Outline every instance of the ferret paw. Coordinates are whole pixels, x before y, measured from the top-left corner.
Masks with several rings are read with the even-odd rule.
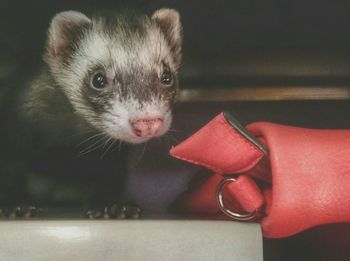
[[[34,206],[17,206],[13,208],[4,208],[0,209],[0,215],[8,219],[29,219],[33,218],[38,217],[38,215],[41,210]]]
[[[125,204],[121,206],[116,205],[116,204],[111,207],[112,213],[113,216],[118,219],[139,219],[141,218],[142,210],[141,208],[134,204]]]
[[[86,213],[86,217],[89,219],[100,219],[104,218],[104,212],[100,210],[95,210],[96,209],[92,210],[88,210]]]
[[[142,211],[139,207],[133,204],[129,204],[121,205],[114,204],[110,207],[106,207],[102,210],[104,211],[98,210],[89,210],[86,214],[87,218],[92,219],[138,219],[141,217]]]

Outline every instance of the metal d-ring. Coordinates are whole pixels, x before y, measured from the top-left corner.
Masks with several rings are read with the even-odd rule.
[[[231,177],[229,178],[227,178],[221,181],[218,186],[216,192],[216,197],[220,208],[223,213],[233,219],[241,221],[247,221],[251,220],[255,217],[257,212],[256,210],[252,212],[246,213],[237,213],[230,210],[225,207],[223,200],[223,190],[226,185],[231,182],[236,182],[236,179]]]

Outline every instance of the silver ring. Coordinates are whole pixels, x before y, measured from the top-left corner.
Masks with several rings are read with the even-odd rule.
[[[220,208],[223,213],[233,219],[241,221],[247,221],[251,220],[256,216],[257,210],[247,213],[237,213],[230,210],[225,207],[223,200],[223,190],[226,185],[231,182],[236,182],[236,179],[231,177],[229,178],[227,178],[221,181],[218,186],[216,192],[216,197]]]

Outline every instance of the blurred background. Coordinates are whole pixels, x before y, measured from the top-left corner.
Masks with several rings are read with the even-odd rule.
[[[346,1],[301,1],[246,1],[242,0],[228,1],[205,1],[137,0],[132,1],[122,0],[86,0],[82,1],[54,0],[21,1],[17,0],[2,0],[0,4],[0,48],[2,65],[6,59],[15,61],[14,66],[33,68],[39,63],[49,22],[53,15],[60,11],[72,9],[91,13],[95,10],[105,9],[117,11],[121,8],[136,8],[150,15],[156,9],[162,7],[170,7],[178,9],[181,14],[184,31],[184,60],[182,74],[182,86],[190,88],[198,88],[218,86],[222,87],[307,85],[308,86],[340,86],[347,85],[350,79],[350,36],[348,28],[350,24],[350,3]]]

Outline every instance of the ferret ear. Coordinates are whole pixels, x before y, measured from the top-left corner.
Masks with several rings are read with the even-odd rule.
[[[180,20],[180,15],[176,10],[163,8],[163,9],[156,10],[152,16],[152,20],[158,25],[164,34],[171,48],[174,57],[177,61],[178,65],[180,64],[181,60],[181,56],[182,34],[182,28]]]
[[[71,52],[74,47],[74,43],[81,35],[84,29],[90,25],[91,21],[88,17],[83,14],[79,12],[73,11],[65,11],[60,13],[59,13],[52,19],[48,33],[48,39],[47,48],[48,52],[51,57],[59,58],[59,57],[63,58],[71,53]]]

